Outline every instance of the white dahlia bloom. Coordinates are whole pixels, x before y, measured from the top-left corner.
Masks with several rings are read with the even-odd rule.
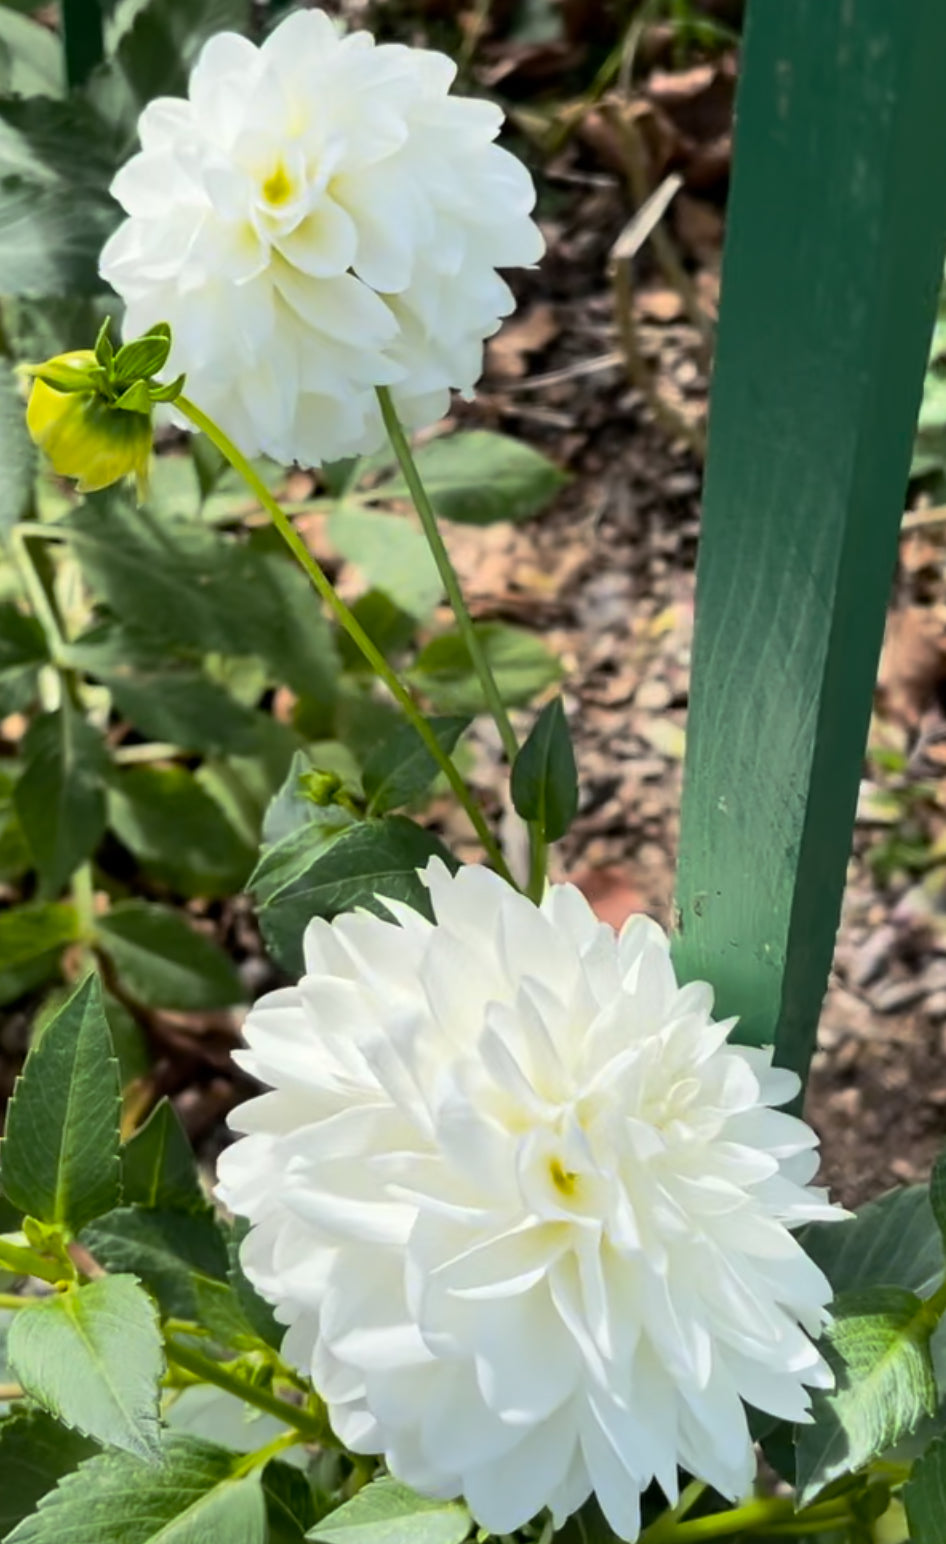
[[[259,48],[237,34],[221,33],[207,42],[190,77],[188,100],[160,98],[147,105],[138,124],[142,149],[118,173],[111,191],[129,215],[102,251],[101,274],[126,302],[125,332],[133,337],[158,321],[170,322],[174,342],[167,373],[187,372],[189,393],[245,451],[310,464],[376,449],[384,437],[373,388],[389,384],[403,418],[416,427],[445,413],[451,387],[469,394],[482,369],[482,346],[514,304],[497,268],[535,263],[544,247],[530,214],[536,195],[527,170],[494,142],[503,114],[489,102],[449,96],[456,66],[443,54],[375,41],[363,30],[342,37],[323,11],[290,14]]]
[[[810,1338],[824,1326],[831,1286],[789,1231],[802,1222],[843,1216],[810,1181],[817,1166],[815,1134],[802,1120],[772,1109],[797,1093],[797,1077],[772,1067],[771,1052],[727,1044],[734,1021],[713,1022],[709,985],[678,986],[661,928],[637,916],[616,936],[571,885],[552,886],[539,909],[484,868],[463,867],[454,878],[435,860],[425,872],[436,923],[391,900],[392,922],[364,913],[313,921],[305,936],[306,973],[297,986],[267,995],[249,1014],[241,1065],[273,1089],[236,1110],[231,1123],[245,1135],[221,1157],[220,1198],[251,1221],[242,1264],[288,1328],[285,1356],[312,1375],[340,1439],[356,1452],[383,1452],[394,1475],[424,1493],[465,1497],[478,1523],[498,1534],[512,1531],[548,1505],[558,1525],[593,1492],[618,1535],[637,1537],[641,1494],[655,1477],[673,1503],[679,1465],[732,1498],[747,1492],[755,1470],[744,1402],[791,1421],[807,1419],[810,1389],[833,1381]]]

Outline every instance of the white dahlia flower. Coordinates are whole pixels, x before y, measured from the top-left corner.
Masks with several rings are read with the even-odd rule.
[[[389,384],[401,414],[413,426],[431,422],[447,411],[451,387],[469,394],[482,369],[482,346],[514,304],[497,268],[535,263],[544,247],[530,214],[536,196],[527,170],[494,142],[503,116],[491,103],[448,95],[456,68],[444,54],[375,42],[364,30],[341,36],[324,12],[312,10],[289,15],[259,48],[237,34],[221,33],[207,42],[191,75],[188,100],[160,98],[147,105],[138,124],[142,149],[118,173],[111,191],[129,215],[102,251],[101,273],[127,304],[125,330],[130,337],[166,320],[174,333],[167,378],[185,370],[190,394],[245,451],[310,464],[376,449],[384,437],[373,388]]]
[[[655,1477],[673,1503],[679,1465],[733,1498],[750,1488],[755,1464],[743,1401],[789,1421],[806,1420],[810,1389],[832,1380],[811,1339],[824,1326],[831,1286],[789,1231],[802,1222],[843,1216],[810,1181],[817,1166],[815,1133],[800,1119],[772,1109],[797,1093],[797,1077],[772,1067],[771,1051],[728,1045],[733,1021],[713,1022],[708,984],[678,986],[661,928],[637,916],[616,936],[571,885],[552,886],[539,909],[483,867],[463,867],[454,878],[435,860],[425,872],[436,923],[390,900],[391,922],[363,913],[312,922],[305,936],[306,973],[297,986],[269,994],[249,1014],[241,1066],[273,1089],[236,1110],[231,1123],[246,1135],[222,1155],[219,1194],[228,1207],[251,1220],[242,1264],[288,1328],[284,1355],[313,1376],[339,1438],[357,1453],[384,1453],[392,1473],[421,1493],[464,1497],[481,1526],[510,1533],[547,1506],[558,1525],[593,1492],[618,1535],[633,1540],[640,1527],[640,1495]]]

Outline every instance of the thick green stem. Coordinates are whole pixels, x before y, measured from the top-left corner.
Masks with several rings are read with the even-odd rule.
[[[246,458],[214,421],[186,397],[180,395],[175,405],[210,440],[249,486],[321,598],[400,706],[446,778],[468,816],[489,859],[500,874],[509,882],[513,881],[500,849],[475,801],[449,755],[443,748],[409,692],[351,611],[338,595],[330,581],[308,549],[284,512]]]
[[[415,507],[449,601],[460,633],[481,686],[488,709],[495,722],[506,757],[512,767],[519,750],[518,740],[481,641],[467,607],[460,583],[443,539],[437,519],[388,389],[380,386],[377,393],[386,432]],[[529,823],[530,864],[529,893],[535,901],[540,899],[545,883],[545,846],[539,826]]]
[[[330,1435],[324,1419],[275,1395],[268,1390],[251,1384],[228,1370],[227,1366],[178,1341],[169,1338],[165,1346],[169,1365],[180,1369],[200,1381],[212,1384],[282,1421],[307,1442],[324,1444]]]
[[[826,1530],[833,1525],[849,1521],[851,1515],[845,1503],[829,1503],[796,1512],[794,1502],[790,1497],[758,1498],[736,1508],[705,1517],[675,1522],[671,1514],[661,1517],[641,1536],[640,1544],[702,1544],[706,1541],[731,1538],[744,1534],[758,1533],[803,1536]]]
[[[16,1276],[34,1277],[55,1285],[64,1280],[65,1272],[62,1262],[47,1259],[31,1248],[15,1244],[3,1239],[0,1243],[0,1268]]]
[[[0,1310],[6,1310],[15,1311],[26,1308],[41,1300],[37,1298],[4,1293],[0,1293]]]

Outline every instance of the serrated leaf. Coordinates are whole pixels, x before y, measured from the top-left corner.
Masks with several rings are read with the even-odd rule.
[[[7,359],[0,357],[0,461],[5,471],[0,484],[0,543],[5,543],[14,526],[31,515],[33,510],[33,489],[37,460],[36,453],[26,425],[25,402],[20,383]]]
[[[25,903],[0,913],[0,962],[4,972],[27,965],[76,941],[81,931],[79,918],[73,905],[66,903]]]
[[[66,698],[58,712],[41,715],[29,728],[23,742],[24,768],[13,795],[18,818],[42,881],[45,895],[58,894],[76,869],[92,854],[105,830],[105,809],[104,777],[109,764],[103,740],[77,709]]]
[[[102,1265],[112,1272],[130,1272],[140,1279],[156,1299],[164,1316],[187,1320],[201,1319],[202,1302],[228,1314],[229,1332],[241,1314],[227,1282],[229,1260],[226,1242],[212,1214],[148,1209],[134,1205],[117,1208],[83,1229],[82,1242]],[[224,1297],[232,1300],[227,1308]]]
[[[807,1253],[826,1274],[835,1292],[877,1286],[898,1286],[926,1297],[939,1285],[943,1275],[942,1248],[925,1184],[896,1189],[862,1207],[854,1218],[841,1224],[812,1223],[797,1235]]]
[[[112,1208],[118,1199],[120,1182],[119,1145],[120,1087],[99,982],[90,975],[56,1016],[28,1056],[8,1108],[4,1138],[0,1146],[0,1172],[5,1193],[22,1211],[50,1224],[64,1224],[76,1232],[86,1222]]]
[[[503,701],[509,706],[525,703],[561,677],[561,666],[538,637],[521,629],[491,622],[475,625]],[[408,676],[409,681],[437,707],[449,711],[475,713],[483,711],[486,706],[482,690],[464,641],[457,631],[450,631],[435,638],[423,648]]]
[[[186,1435],[166,1435],[162,1443],[160,1464],[150,1464],[125,1453],[108,1452],[89,1460],[45,1498],[37,1512],[16,1528],[4,1544],[159,1544],[266,1544],[266,1513],[259,1472],[240,1476],[241,1456]]]
[[[247,1322],[258,1337],[274,1349],[279,1350],[286,1333],[285,1327],[276,1321],[272,1306],[262,1298],[245,1274],[240,1261],[240,1246],[251,1228],[247,1220],[237,1218],[232,1225],[228,1245],[229,1266],[227,1278]]]
[[[403,611],[420,621],[427,620],[442,597],[444,588],[424,536],[403,518],[368,510],[357,504],[342,502],[334,507],[328,521],[328,535],[339,554],[357,567],[371,586],[383,592]]]
[[[10,1364],[24,1389],[53,1416],[104,1445],[117,1447],[147,1459],[157,1456],[159,1428],[159,1383],[164,1371],[162,1341],[153,1304],[132,1276],[112,1275],[48,1297],[18,1312],[7,1336]]]
[[[315,1524],[317,1513],[311,1486],[303,1473],[293,1465],[273,1459],[264,1469],[262,1482],[266,1504],[269,1536],[267,1544],[303,1544],[307,1530]]]
[[[820,1345],[838,1380],[833,1391],[817,1391],[813,1398],[813,1423],[799,1427],[796,1438],[797,1474],[800,1504],[808,1504],[833,1480],[860,1467],[910,1433],[924,1415],[931,1415],[936,1408],[937,1394],[929,1342],[936,1322],[917,1295],[899,1287],[877,1287],[839,1294],[832,1306],[833,1320]]]
[[[463,1544],[473,1526],[469,1511],[462,1502],[431,1500],[420,1496],[395,1480],[385,1477],[374,1481],[357,1492],[353,1498],[324,1518],[309,1531],[308,1538],[326,1544]]]
[[[243,1000],[245,994],[234,966],[218,946],[190,926],[180,914],[168,908],[139,901],[120,902],[96,922],[98,944],[110,958],[125,988],[137,999],[148,1005],[186,1012],[229,1007]]]
[[[425,793],[438,774],[439,766],[412,724],[404,721],[379,743],[364,765],[363,782],[369,815],[378,815],[413,802]],[[469,717],[432,717],[428,723],[438,742],[446,753],[452,753],[460,737],[469,726]]]
[[[340,742],[321,742],[294,754],[284,781],[268,805],[263,819],[262,834],[264,847],[272,847],[312,823],[337,823],[342,827],[350,822],[352,815],[340,806],[331,804],[318,805],[310,795],[312,773],[326,773],[337,778],[339,787],[360,794],[361,786],[358,767],[351,753]]]
[[[514,439],[487,431],[477,430],[441,437],[414,452],[417,466],[436,513],[443,518],[466,524],[485,525],[499,521],[523,522],[544,510],[569,478],[542,454]],[[400,475],[372,489],[367,496],[378,501],[409,498],[409,490]]]
[[[200,671],[183,669],[120,673],[94,672],[110,692],[117,711],[150,739],[175,745],[183,750],[211,754],[250,754],[256,747],[260,722],[258,715],[238,702],[223,688]],[[76,662],[83,667],[80,654]]]
[[[32,1513],[40,1500],[65,1476],[97,1452],[96,1444],[80,1434],[64,1427],[41,1409],[10,1415],[0,1423],[0,1472],[3,1482],[0,1486],[0,1538],[5,1539],[13,1528]]]
[[[201,1186],[195,1158],[186,1134],[169,1099],[163,1097],[146,1122],[122,1148],[122,1198],[126,1205],[137,1204],[145,1207],[188,1212],[206,1210],[209,1204]]]
[[[903,1491],[903,1500],[909,1525],[911,1544],[943,1544],[944,1521],[946,1517],[946,1436],[933,1443],[914,1466],[909,1480]]]
[[[515,809],[523,819],[537,824],[547,842],[556,842],[566,834],[576,814],[578,805],[578,784],[575,757],[561,699],[557,696],[541,712],[514,763],[511,776],[511,795]]]
[[[360,906],[385,917],[384,897],[398,900],[430,916],[428,893],[417,874],[433,856],[439,857],[454,871],[458,863],[435,835],[406,818],[396,815],[357,823],[338,835],[330,846],[317,848],[311,862],[299,867],[281,889],[274,891],[260,909],[259,918],[265,942],[280,966],[294,975],[302,970],[302,935],[309,921],[316,916],[329,918]]]
[[[159,878],[185,897],[204,896],[210,898],[229,896],[242,889],[253,865],[253,854],[221,809],[188,769],[177,765],[133,768],[116,773],[108,788],[108,824],[149,875]]]

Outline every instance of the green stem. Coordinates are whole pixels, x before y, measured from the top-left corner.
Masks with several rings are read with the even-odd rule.
[[[940,1286],[923,1304],[923,1310],[924,1318],[935,1326],[946,1312],[946,1277]]]
[[[62,1263],[46,1259],[37,1252],[30,1248],[0,1240],[0,1268],[18,1276],[35,1277],[54,1285],[59,1284],[64,1278],[64,1267]]]
[[[234,1477],[241,1477],[256,1469],[265,1467],[273,1458],[277,1457],[284,1451],[298,1444],[300,1440],[299,1432],[290,1431],[273,1440],[273,1441],[250,1453],[234,1469]]]
[[[640,1544],[691,1544],[702,1544],[706,1541],[754,1532],[807,1535],[850,1520],[848,1506],[835,1503],[807,1508],[799,1514],[791,1497],[775,1497],[754,1500],[734,1509],[700,1518],[672,1523],[668,1528],[665,1518],[658,1519],[641,1537]]]
[[[169,1339],[166,1344],[166,1352],[169,1365],[180,1369],[200,1381],[212,1384],[234,1395],[241,1400],[281,1420],[305,1441],[324,1444],[330,1435],[324,1419],[260,1387],[252,1385],[228,1370],[227,1366],[180,1342]]]
[[[0,1293],[0,1309],[16,1311],[30,1306],[42,1299],[26,1296],[19,1296],[14,1294]]]
[[[418,516],[456,620],[457,626],[481,686],[488,709],[496,725],[504,751],[511,767],[519,751],[518,740],[481,641],[465,601],[461,586],[441,533],[436,515],[414,459],[408,439],[400,422],[388,388],[379,386],[376,390],[386,431]],[[529,823],[530,873],[528,892],[534,901],[541,899],[545,881],[546,853],[541,831],[535,823]]]
[[[250,487],[316,591],[399,705],[443,773],[468,816],[489,859],[498,872],[510,883],[514,882],[497,843],[474,799],[448,753],[443,748],[409,692],[351,611],[338,595],[327,576],[309,551],[284,512],[246,458],[214,421],[186,397],[180,395],[175,405],[216,447]]]
[[[380,386],[377,392],[385,427],[400,469],[407,485],[455,617],[459,631],[481,686],[490,713],[496,724],[505,754],[511,765],[518,752],[518,741],[481,642],[466,604],[459,581],[440,531],[435,513],[421,478],[407,438],[401,425],[388,389]]]

